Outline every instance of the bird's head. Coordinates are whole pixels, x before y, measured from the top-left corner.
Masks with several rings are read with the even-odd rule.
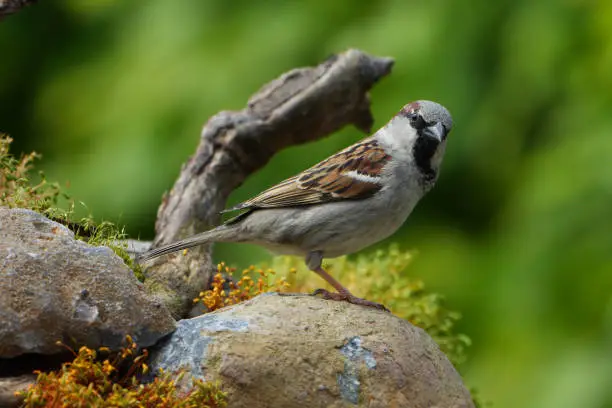
[[[420,100],[405,105],[384,129],[383,137],[397,154],[413,161],[426,178],[432,178],[436,177],[444,155],[447,137],[453,126],[452,117],[446,108],[435,102],[424,100]]]

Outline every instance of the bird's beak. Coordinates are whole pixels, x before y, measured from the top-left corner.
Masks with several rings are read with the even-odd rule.
[[[423,133],[429,137],[436,139],[438,142],[442,142],[446,137],[447,133],[448,133],[446,129],[442,124],[443,123],[436,123],[436,124],[428,127],[423,130]]]

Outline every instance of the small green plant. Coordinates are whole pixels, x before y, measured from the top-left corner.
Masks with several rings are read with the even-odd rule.
[[[38,182],[33,175],[34,162],[42,156],[35,152],[22,155],[18,159],[10,153],[10,145],[13,140],[7,136],[0,133],[0,206],[11,208],[26,208],[40,213],[59,223],[63,224],[74,232],[76,238],[95,246],[109,246],[132,269],[137,277],[142,281],[144,277],[139,265],[132,260],[127,251],[127,246],[119,242],[126,237],[124,230],[113,223],[106,221],[97,224],[91,215],[74,221],[75,207],[75,201],[66,193],[62,190],[58,183],[49,183],[42,172],[38,172]],[[68,210],[57,207],[60,197],[68,201]],[[83,203],[79,203],[82,207],[87,208]]]
[[[145,362],[148,355],[146,348],[139,352],[136,344],[128,335],[125,346],[119,351],[112,353],[107,348],[101,348],[96,351],[83,346],[77,352],[64,345],[74,356],[74,360],[63,364],[60,370],[47,373],[37,372],[37,382],[24,391],[18,392],[17,396],[23,398],[23,403],[26,408],[43,407],[129,407],[193,408],[197,407],[210,408],[223,408],[227,406],[227,397],[217,383],[211,383],[196,379],[192,379],[192,387],[184,392],[177,384],[181,382],[185,372],[175,373],[161,372],[151,383],[143,383],[139,380],[149,369]]]
[[[35,160],[40,158],[39,154],[35,152],[23,155],[19,158],[15,158],[9,151],[10,145],[13,140],[6,135],[0,134],[0,205],[12,208],[29,208],[42,213],[47,212],[54,204],[55,206],[62,193],[58,183],[49,183],[41,172],[39,173],[40,181],[34,184],[32,183],[31,172]]]

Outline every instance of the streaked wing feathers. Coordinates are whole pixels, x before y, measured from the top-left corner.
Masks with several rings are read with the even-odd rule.
[[[284,181],[259,194],[255,197],[234,207],[228,211],[249,208],[270,208],[308,205],[345,199],[358,199],[370,196],[381,189],[380,176],[385,164],[389,161],[390,157],[374,138],[369,138],[351,146],[299,174]]]

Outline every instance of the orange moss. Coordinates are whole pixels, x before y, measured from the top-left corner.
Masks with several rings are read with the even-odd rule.
[[[24,407],[132,407],[193,408],[197,407],[220,408],[227,407],[226,394],[221,391],[218,384],[194,379],[192,389],[183,392],[177,385],[184,374],[161,372],[151,383],[143,384],[138,379],[149,370],[145,363],[148,353],[146,349],[140,350],[128,335],[126,346],[116,353],[110,353],[108,349],[102,347],[96,351],[83,346],[77,352],[65,346],[75,357],[73,361],[64,364],[59,371],[46,373],[35,372],[38,376],[36,383],[16,395],[24,398]]]
[[[285,277],[275,278],[275,272],[271,269],[258,269],[251,265],[248,269],[243,270],[241,278],[236,282],[224,278],[223,273],[230,276],[235,272],[235,268],[231,268],[227,266],[222,261],[217,268],[218,272],[213,278],[211,289],[201,292],[198,297],[194,299],[194,303],[202,303],[207,309],[207,311],[213,311],[229,305],[233,305],[252,298],[265,292],[278,292],[286,290],[290,286]],[[256,279],[250,276],[256,274]],[[289,271],[295,273],[295,270]]]

